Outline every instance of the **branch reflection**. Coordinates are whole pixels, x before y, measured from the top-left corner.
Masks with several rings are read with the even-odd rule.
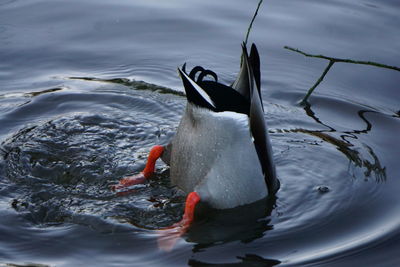
[[[351,139],[358,139],[357,135],[366,134],[372,130],[372,123],[367,119],[366,114],[371,113],[376,113],[376,111],[368,110],[359,110],[357,113],[361,120],[365,122],[366,125],[364,129],[339,132],[316,116],[315,112],[312,109],[310,104],[306,104],[304,107],[306,114],[315,121],[315,122],[328,128],[327,130],[311,130],[299,128],[290,130],[290,132],[297,132],[311,135],[333,145],[342,153],[347,157],[347,159],[357,167],[364,169],[365,178],[367,179],[374,175],[376,182],[382,182],[386,181],[386,167],[382,166],[378,157],[371,146],[366,144],[362,144],[366,152],[369,157],[367,159],[360,150],[353,144]],[[337,134],[340,136],[335,137]]]

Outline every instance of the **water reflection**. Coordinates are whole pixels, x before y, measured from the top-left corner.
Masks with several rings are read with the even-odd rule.
[[[289,130],[289,132],[304,133],[315,137],[333,145],[343,154],[345,155],[347,159],[357,167],[365,170],[364,174],[366,180],[374,174],[376,182],[382,182],[386,181],[386,167],[381,165],[381,163],[377,155],[374,151],[372,147],[366,144],[362,144],[365,149],[372,160],[365,158],[355,145],[351,141],[351,139],[358,139],[357,135],[362,134],[366,134],[372,130],[372,123],[364,116],[368,113],[377,113],[376,111],[370,110],[360,110],[356,113],[360,119],[365,122],[366,125],[364,129],[354,129],[356,130],[338,132],[335,128],[324,122],[318,117],[312,109],[310,103],[305,103],[304,108],[307,115],[317,123],[329,129],[326,130],[311,130],[299,128]],[[339,133],[339,137],[332,136]]]
[[[245,256],[239,256],[235,257],[241,262],[223,263],[209,263],[192,259],[188,261],[188,265],[191,266],[262,266],[266,267],[278,265],[282,262],[277,260],[271,259],[266,259],[260,256],[253,254],[245,254]]]
[[[196,215],[196,221],[191,227],[186,237],[187,241],[196,243],[193,249],[194,252],[198,252],[205,248],[220,244],[236,241],[240,241],[244,243],[248,243],[265,235],[266,231],[273,229],[273,225],[270,222],[270,215],[275,205],[276,199],[274,196],[248,205],[226,210],[214,210],[207,207],[198,207],[200,208]]]

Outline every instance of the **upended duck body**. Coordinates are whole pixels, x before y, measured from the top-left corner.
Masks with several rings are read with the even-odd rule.
[[[170,166],[170,174],[172,183],[188,194],[182,223],[188,224],[192,221],[196,204],[200,201],[205,203],[216,209],[227,209],[251,203],[276,193],[279,187],[272,156],[272,151],[265,122],[261,96],[260,77],[260,63],[257,48],[253,43],[249,57],[246,47],[243,43],[242,62],[240,72],[235,82],[230,87],[217,82],[217,76],[214,72],[198,67],[193,68],[190,74],[186,73],[185,66],[178,70],[184,86],[188,102],[175,136],[167,146],[156,146],[151,150],[147,164],[143,172],[138,175],[122,179],[113,189],[118,189],[142,182],[154,172],[155,161],[160,157]],[[205,80],[206,75],[212,77],[215,81]]]

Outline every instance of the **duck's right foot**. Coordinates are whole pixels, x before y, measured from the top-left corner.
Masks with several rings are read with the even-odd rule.
[[[167,251],[171,251],[180,237],[185,234],[190,226],[194,220],[195,207],[199,202],[201,200],[199,195],[195,192],[191,192],[186,198],[185,209],[184,214],[182,220],[176,223],[169,227],[159,230],[158,245],[161,250]]]

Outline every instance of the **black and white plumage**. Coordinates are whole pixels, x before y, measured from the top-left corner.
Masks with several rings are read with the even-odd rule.
[[[218,82],[218,77],[214,72],[198,67],[193,68],[190,73],[186,73],[185,66],[178,70],[184,86],[188,102],[184,113],[175,136],[164,152],[162,159],[170,166],[171,182],[187,193],[194,192],[199,194],[202,201],[217,209],[231,208],[257,201],[275,193],[279,188],[279,182],[277,178],[272,156],[272,151],[265,122],[260,88],[260,62],[257,47],[253,43],[249,57],[245,44],[243,44],[242,61],[240,72],[235,82],[229,87]],[[204,80],[205,76],[212,76],[214,81]]]

